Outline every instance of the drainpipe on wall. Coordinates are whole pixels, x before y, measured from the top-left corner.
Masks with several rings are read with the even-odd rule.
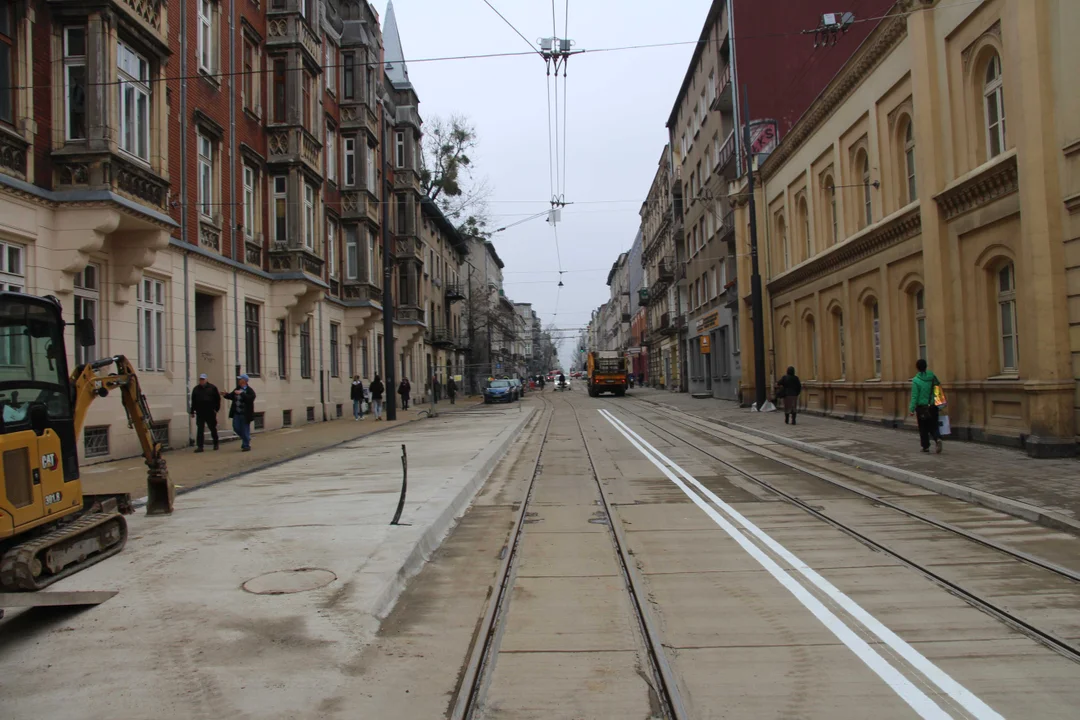
[[[229,65],[228,88],[229,116],[229,152],[228,161],[230,170],[229,195],[229,231],[233,261],[242,262],[246,253],[238,253],[235,210],[236,185],[235,181],[236,131],[235,55],[235,44],[236,38],[235,27],[236,17],[235,0],[229,0]],[[233,269],[234,319],[234,348],[237,370],[241,367],[239,344],[239,315],[238,272]]]
[[[186,41],[186,0],[180,0],[180,22],[179,31],[181,47],[180,58],[180,152],[182,161],[180,168],[180,226],[181,242],[187,244],[187,166],[185,160],[187,156],[187,64]],[[184,330],[185,374],[185,404],[189,401],[191,394],[191,315],[192,309],[189,282],[189,257],[185,248],[183,262],[184,288]],[[194,445],[194,436],[190,411],[187,407],[188,446]]]

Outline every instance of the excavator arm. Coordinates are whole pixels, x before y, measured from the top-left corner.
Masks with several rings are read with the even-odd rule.
[[[148,515],[171,514],[176,490],[169,477],[161,446],[154,438],[152,431],[153,420],[134,368],[126,356],[114,356],[80,366],[74,371],[72,379],[75,428],[76,436],[81,435],[86,416],[90,406],[96,398],[107,396],[111,390],[119,390],[128,421],[129,427],[135,431],[141,445],[145,463],[148,467],[146,511]],[[98,371],[115,365],[115,371],[105,375],[99,375]]]

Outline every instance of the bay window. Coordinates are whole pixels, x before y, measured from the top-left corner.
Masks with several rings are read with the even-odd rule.
[[[86,29],[82,27],[69,27],[64,29],[64,106],[65,140],[86,139],[86,120]]]
[[[332,279],[337,277],[336,258],[337,226],[333,221],[327,219],[326,226],[326,251],[325,255],[327,264],[329,268],[329,275]]]
[[[326,129],[325,146],[325,150],[326,174],[327,180],[336,184],[337,180],[337,164],[336,141],[336,129],[329,124]]]
[[[287,240],[287,197],[286,193],[287,185],[287,178],[284,176],[276,176],[272,178],[272,184],[274,215],[274,227],[273,240],[277,243],[285,243]]]
[[[118,42],[118,68],[120,123],[120,149],[144,161],[149,162],[150,130],[150,108],[149,63],[146,59],[122,42]]]
[[[355,185],[356,175],[355,137],[344,138],[344,170],[343,185],[347,187],[351,187]]]
[[[309,250],[314,250],[315,224],[315,191],[312,185],[304,182],[304,241],[305,247]]]
[[[359,257],[358,234],[356,226],[349,226],[345,228],[346,258],[346,278],[349,280],[356,280],[359,276]]]

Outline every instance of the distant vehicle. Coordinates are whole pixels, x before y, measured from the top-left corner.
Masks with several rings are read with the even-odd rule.
[[[555,389],[560,391],[569,390],[571,389],[569,377],[564,376],[563,381],[556,380],[556,385]]]
[[[485,404],[492,404],[498,402],[513,402],[515,393],[510,380],[492,380],[484,390],[483,392]]]
[[[593,351],[588,354],[587,363],[587,373],[588,392],[591,397],[596,397],[605,392],[611,392],[618,396],[623,396],[627,388],[627,377],[626,358],[616,351]]]
[[[513,393],[513,398],[515,401],[519,399],[523,393],[523,387],[521,381],[515,378],[510,380],[511,385]]]

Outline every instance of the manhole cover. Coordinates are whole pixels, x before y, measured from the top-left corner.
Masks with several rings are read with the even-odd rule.
[[[289,594],[312,590],[326,586],[338,578],[336,574],[326,569],[314,568],[300,568],[288,570],[277,571],[258,576],[245,582],[241,587],[247,592],[266,595]]]

